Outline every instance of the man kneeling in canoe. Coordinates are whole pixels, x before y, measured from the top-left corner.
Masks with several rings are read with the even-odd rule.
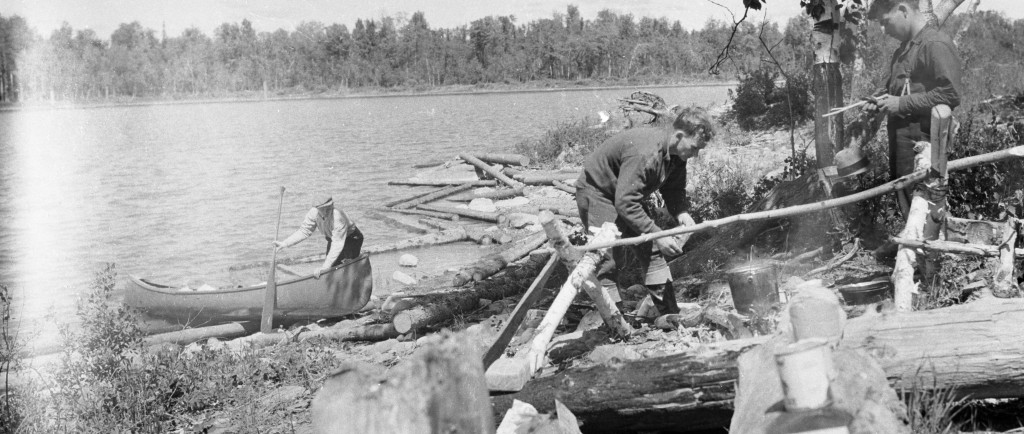
[[[689,107],[681,112],[670,126],[632,128],[617,134],[600,145],[584,162],[584,172],[576,182],[576,199],[581,219],[585,229],[600,227],[604,222],[614,222],[625,238],[664,230],[651,217],[660,211],[643,207],[643,200],[657,190],[662,196],[671,220],[688,221],[686,195],[686,160],[697,155],[715,135],[714,127],[704,110]],[[597,274],[605,288],[616,302],[620,301],[617,287],[628,287],[630,282],[622,281],[626,274],[637,274],[645,280],[641,283],[656,297],[657,289],[671,279],[666,260],[682,254],[682,249],[674,237],[665,237],[635,246],[612,248],[612,259],[604,262]],[[673,305],[660,307],[671,312],[678,307]],[[669,294],[662,294],[663,299],[674,300]]]
[[[307,213],[299,229],[282,241],[274,241],[277,250],[294,245],[306,239],[318,228],[325,237],[327,241],[326,257],[322,266],[313,273],[314,278],[319,278],[323,273],[347,259],[353,259],[358,257],[363,243],[363,235],[352,220],[340,209],[335,207],[331,196],[322,194],[314,196],[313,206]]]

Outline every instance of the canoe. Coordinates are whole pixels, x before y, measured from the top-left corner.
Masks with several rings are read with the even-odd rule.
[[[125,294],[125,303],[151,317],[168,319],[183,324],[190,324],[229,321],[260,321],[266,283],[238,288],[229,288],[206,291],[193,291],[156,283],[134,276],[129,276],[130,282]],[[367,304],[372,292],[372,272],[368,254],[364,254],[354,260],[334,267],[316,279],[309,275],[286,278],[277,282],[277,304],[274,314],[275,321],[312,320],[341,316],[357,312]]]

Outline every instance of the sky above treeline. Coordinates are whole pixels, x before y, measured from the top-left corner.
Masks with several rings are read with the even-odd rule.
[[[600,10],[607,9],[619,14],[632,14],[636,17],[665,17],[671,22],[678,19],[687,30],[700,29],[710,18],[728,22],[743,15],[742,0],[630,0],[595,0],[573,1],[551,0],[1,0],[0,16],[20,15],[39,33],[46,36],[66,22],[76,30],[91,29],[104,40],[122,23],[137,21],[144,27],[160,32],[165,28],[168,36],[179,36],[186,28],[195,27],[209,35],[222,23],[237,23],[247,18],[257,31],[292,30],[302,21],[319,21],[325,24],[344,24],[351,29],[357,19],[376,19],[403,14],[407,17],[421,10],[432,28],[453,28],[490,15],[514,15],[519,24],[565,12],[569,4],[577,5],[584,19],[594,19]],[[758,22],[763,18],[781,23],[800,13],[799,0],[766,0],[766,9],[752,12],[753,21]],[[1024,18],[1024,8],[1019,0],[982,0],[978,9],[998,11],[1013,19]]]

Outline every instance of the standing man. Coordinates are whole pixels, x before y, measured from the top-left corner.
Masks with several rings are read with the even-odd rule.
[[[662,230],[651,217],[642,204],[643,199],[656,191],[660,192],[670,215],[678,221],[682,220],[688,205],[686,199],[686,160],[697,155],[714,136],[715,131],[710,120],[702,110],[694,108],[683,109],[670,126],[633,128],[619,133],[602,143],[585,161],[583,174],[576,182],[577,189],[576,196],[580,217],[585,228],[599,227],[606,222],[614,222],[624,237],[632,237]],[[621,273],[631,263],[635,261],[640,276],[645,276],[644,285],[651,291],[650,285],[661,285],[671,278],[665,259],[677,256],[683,252],[675,237],[665,237],[635,246],[612,248],[612,259],[603,263],[597,274],[613,299],[617,302],[621,300],[617,290]],[[653,259],[658,261],[654,268],[660,270],[660,274],[648,275]]]
[[[914,144],[919,141],[930,141],[931,109],[943,103],[953,109],[960,105],[962,92],[962,61],[950,37],[928,22],[928,18],[919,8],[917,0],[874,0],[868,12],[868,18],[878,21],[887,35],[901,41],[900,47],[893,53],[890,63],[888,77],[880,96],[867,98],[865,110],[887,113],[890,168],[892,179],[913,172]],[[900,199],[905,211],[909,206],[909,199],[903,195]]]
[[[314,196],[313,206],[307,213],[299,229],[282,241],[273,241],[278,251],[307,239],[318,227],[327,240],[326,257],[322,266],[315,271],[313,277],[318,278],[329,269],[340,264],[343,260],[358,258],[363,240],[363,235],[352,220],[340,209],[336,208],[330,195],[321,194]]]

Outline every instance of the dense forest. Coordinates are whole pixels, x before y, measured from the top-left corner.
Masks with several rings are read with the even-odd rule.
[[[121,24],[106,40],[90,30],[76,30],[66,23],[47,37],[36,34],[28,22],[18,16],[0,17],[0,102],[44,100],[81,101],[223,97],[251,92],[268,92],[274,95],[323,93],[338,94],[366,88],[417,90],[453,85],[519,84],[548,80],[567,82],[621,84],[677,82],[708,77],[709,67],[726,46],[730,47],[728,60],[722,64],[720,76],[731,79],[766,66],[798,73],[810,67],[810,18],[797,15],[784,24],[744,22],[734,29],[733,23],[710,20],[700,30],[688,30],[665,18],[636,17],[601,10],[592,21],[583,19],[577,6],[569,6],[564,14],[519,24],[514,16],[489,16],[455,28],[431,28],[423,12],[357,21],[351,31],[346,25],[303,22],[293,31],[256,31],[249,21],[221,24],[210,37],[194,27],[175,36],[142,27],[138,22]],[[979,84],[992,94],[1007,86],[1022,87],[1017,66],[1024,57],[1024,20],[1010,21],[1000,14],[985,12],[966,18],[956,15],[946,27],[958,35],[969,71],[1013,73]],[[872,24],[861,26],[862,60],[850,73],[873,75],[895,45]]]

